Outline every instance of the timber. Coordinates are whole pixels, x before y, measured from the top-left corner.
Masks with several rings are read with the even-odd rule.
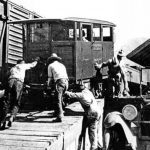
[[[13,121],[13,126],[7,129],[3,130],[0,131],[0,150],[76,150],[78,147],[79,142],[78,142],[80,134],[81,134],[82,126],[83,114],[83,110],[81,106],[78,102],[75,102],[65,108],[65,115],[63,121],[64,122],[59,123],[53,122],[54,117],[52,117],[53,110],[49,111],[45,110],[41,111],[32,111],[22,110],[22,112],[18,114],[16,119],[14,123]],[[100,109],[103,110],[103,100],[97,100]]]

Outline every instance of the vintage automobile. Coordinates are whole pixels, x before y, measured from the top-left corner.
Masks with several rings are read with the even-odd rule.
[[[138,90],[138,95],[134,96],[123,97],[113,98],[105,98],[104,115],[104,128],[105,132],[104,133],[106,149],[113,150],[117,150],[122,149],[126,150],[130,149],[135,150],[149,150],[150,148],[150,116],[149,118],[150,110],[150,97],[149,92],[150,86],[149,88],[150,77],[149,79],[150,73],[150,69],[149,48],[150,40],[148,40],[127,55],[127,58],[133,61],[138,64],[139,68],[138,69],[140,73],[139,76],[139,87],[134,89],[136,93]],[[147,87],[144,87],[142,84],[143,81],[145,76],[147,83]],[[138,78],[134,74],[133,78]]]
[[[147,95],[143,95],[142,88],[140,90],[139,96],[115,97],[117,98],[105,98],[104,115],[104,138],[106,150],[120,150],[118,149],[127,150],[149,150],[150,148],[150,141],[149,143],[150,137],[150,116],[149,118],[150,110],[150,99],[148,93]],[[142,75],[142,71],[141,74]],[[142,76],[141,77],[142,80]]]
[[[144,103],[143,98],[139,97],[121,97],[123,98],[119,98],[105,99],[104,114],[104,137],[106,140],[106,148],[110,150],[117,150],[121,149],[125,150],[129,149],[129,147],[133,149],[134,150],[136,150],[137,146],[137,139],[138,135],[137,133],[139,129],[139,123],[138,125],[140,118],[140,112],[144,106]],[[110,141],[108,144],[108,132],[109,134]]]

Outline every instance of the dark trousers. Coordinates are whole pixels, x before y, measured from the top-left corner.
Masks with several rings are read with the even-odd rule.
[[[63,95],[68,88],[68,80],[66,79],[58,79],[55,84],[55,92],[56,106],[56,110],[55,111],[58,118],[62,118],[63,116],[63,106],[62,108],[63,100]]]
[[[15,79],[10,79],[9,82],[9,88],[8,93],[9,97],[9,101],[11,116],[15,117],[16,115],[19,110],[21,99],[22,94],[23,90],[23,82],[19,81],[21,80]]]
[[[122,79],[120,74],[118,74],[113,77],[110,76],[108,79],[108,81],[107,86],[108,84],[107,91],[107,95],[111,96],[109,97],[117,96],[121,96],[123,91],[123,84]]]
[[[1,98],[0,99],[0,122],[3,123],[6,121],[6,117],[8,112],[8,104],[7,97],[3,97]]]

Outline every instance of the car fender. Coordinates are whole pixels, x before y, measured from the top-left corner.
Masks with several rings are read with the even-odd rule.
[[[119,124],[121,125],[123,129],[128,142],[129,143],[130,143],[133,149],[134,150],[136,150],[137,145],[136,136],[134,136],[130,128],[126,122],[125,121],[122,114],[120,112],[114,111],[116,112],[111,112],[107,114],[104,120],[104,126],[106,129],[111,127],[118,123]]]

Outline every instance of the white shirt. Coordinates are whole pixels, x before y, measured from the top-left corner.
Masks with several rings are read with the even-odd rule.
[[[50,82],[53,78],[55,82],[59,79],[68,79],[67,70],[66,72],[66,67],[61,63],[57,61],[52,62],[54,63],[49,64],[48,69],[48,86]]]
[[[88,107],[90,107],[90,110],[93,112],[98,112],[100,114],[101,112],[98,108],[97,103],[94,97],[94,96],[91,91],[86,88],[80,92],[68,92],[70,91],[65,92],[70,98],[74,98],[78,100],[81,104],[84,110],[84,111],[88,113],[89,109]]]
[[[88,42],[88,40],[84,37],[82,37],[82,39],[84,42]]]
[[[24,82],[25,74],[26,70],[30,69],[36,66],[37,62],[38,61],[36,61],[32,63],[22,64],[18,64],[11,68],[10,72],[10,76],[9,79],[14,78],[16,78],[23,82]]]

